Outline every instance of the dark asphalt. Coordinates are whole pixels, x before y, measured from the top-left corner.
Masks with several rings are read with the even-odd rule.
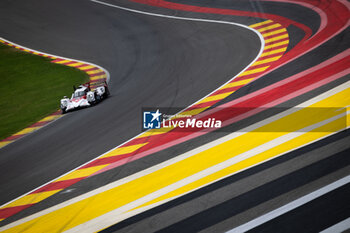
[[[283,215],[248,232],[252,233],[254,232],[259,233],[266,232],[281,232],[286,233],[301,232],[316,233],[328,228],[346,219],[350,216],[350,201],[349,197],[350,193],[350,184],[347,184],[308,203],[290,212]]]
[[[202,97],[237,73],[256,56],[259,46],[258,38],[252,33],[237,27],[157,18],[130,13],[98,5],[85,0],[47,2],[43,1],[7,1],[0,2],[0,35],[7,39],[32,48],[55,54],[93,62],[110,70],[112,97],[96,107],[72,113],[39,131],[0,150],[0,168],[4,175],[0,179],[0,204],[5,202],[91,159],[139,133],[140,111],[142,106],[185,106]],[[105,232],[223,232],[229,230],[339,179],[350,173],[349,148],[349,130],[347,130],[230,177],[107,228]],[[71,192],[57,194],[7,220],[15,220],[141,170],[226,134],[221,132],[208,134],[80,182],[70,187]],[[228,101],[247,94],[292,75],[331,57],[347,48],[350,34],[346,31],[316,50],[241,89],[222,102]],[[315,32],[319,25],[319,18],[310,10],[293,5],[273,3],[258,3],[254,1],[200,0],[184,1],[174,1],[188,4],[246,10],[255,10],[282,15],[306,24]],[[234,17],[182,12],[134,4],[124,0],[108,0],[113,4],[170,15],[226,20],[250,25],[257,19],[246,17]],[[285,103],[283,107],[291,107],[349,80],[349,75],[338,80]],[[240,129],[274,113],[268,111],[234,125],[233,129]],[[290,49],[303,36],[299,29],[287,28],[291,38]],[[323,225],[311,224],[311,229],[322,229],[337,222],[345,211]],[[281,224],[293,224],[301,215],[292,213],[283,220]],[[260,229],[274,230],[281,229],[279,223],[271,221]],[[323,209],[332,204],[342,194],[330,196],[324,203]],[[311,205],[299,212],[310,216],[318,209]],[[313,217],[323,219],[329,216],[320,214]]]

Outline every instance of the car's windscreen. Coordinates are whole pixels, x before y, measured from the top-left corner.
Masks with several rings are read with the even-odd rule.
[[[81,97],[85,95],[85,92],[83,91],[76,91],[75,93],[74,91],[73,98]]]

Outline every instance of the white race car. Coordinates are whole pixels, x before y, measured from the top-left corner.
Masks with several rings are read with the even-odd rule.
[[[94,83],[95,87],[92,89],[90,89],[90,83],[86,83],[82,85],[81,85],[77,88],[73,87],[74,89],[74,93],[73,93],[71,98],[70,99],[65,96],[64,97],[60,102],[60,106],[62,113],[63,114],[67,112],[68,111],[79,108],[86,107],[93,105],[108,97],[109,96],[109,92],[108,87],[106,82],[103,82],[99,83]]]

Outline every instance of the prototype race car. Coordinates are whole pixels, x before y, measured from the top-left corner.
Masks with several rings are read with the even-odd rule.
[[[106,82],[103,82],[99,83],[94,83],[95,88],[91,89],[90,88],[90,83],[86,83],[81,85],[77,88],[73,85],[74,91],[71,98],[69,99],[66,95],[60,102],[60,106],[62,113],[63,114],[67,112],[68,111],[79,108],[91,106],[99,102],[108,97],[110,93],[109,92],[108,87]]]

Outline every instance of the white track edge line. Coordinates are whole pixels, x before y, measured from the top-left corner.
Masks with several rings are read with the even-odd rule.
[[[350,227],[350,217],[340,222],[321,231],[320,233],[329,233],[340,232],[344,232],[344,231],[349,229]]]
[[[235,228],[231,229],[228,233],[234,233],[245,232],[250,230],[269,221],[282,215],[307,203],[336,189],[349,183],[350,181],[350,175],[342,178],[317,190],[310,193],[293,201],[274,210],[263,215]]]
[[[184,109],[173,115],[174,116],[184,111],[194,105],[198,103],[212,94],[232,81],[247,69],[259,59],[264,50],[265,45],[265,41],[264,38],[261,33],[257,30],[246,25],[227,21],[213,20],[194,18],[165,15],[147,12],[145,12],[124,7],[122,7],[107,3],[97,0],[90,0],[90,1],[103,5],[135,13],[143,14],[151,16],[161,17],[180,20],[191,21],[207,22],[212,23],[226,24],[233,25],[245,28],[252,31],[257,34],[260,40],[261,44],[260,50],[258,54],[254,60],[249,64],[240,72],[236,75],[220,86],[205,96],[195,102]],[[150,130],[148,130],[143,132],[136,136],[137,137]]]

